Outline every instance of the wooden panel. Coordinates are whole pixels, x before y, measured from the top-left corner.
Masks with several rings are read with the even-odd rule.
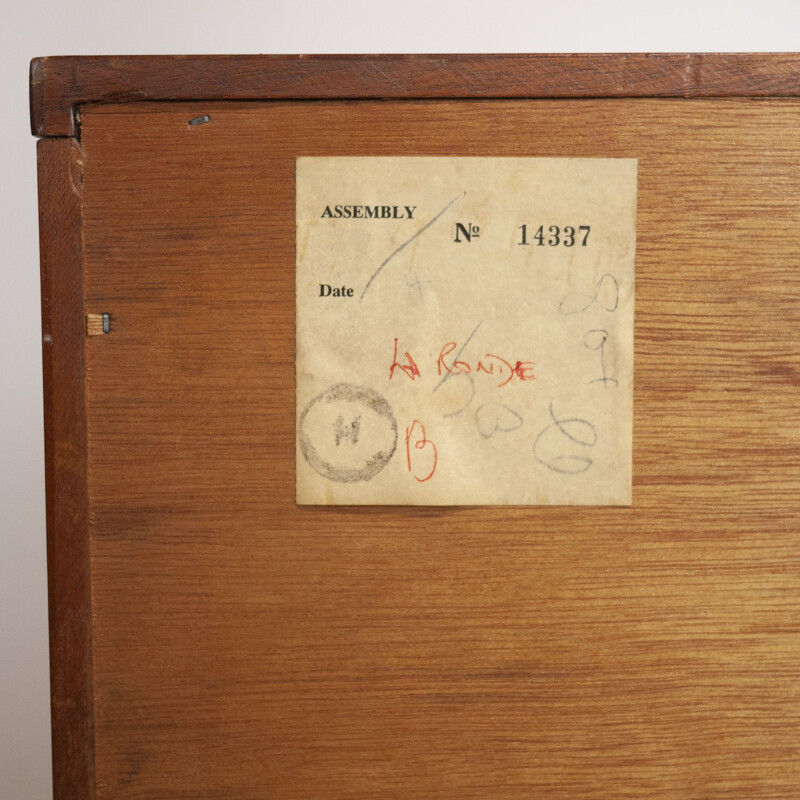
[[[639,54],[359,55],[269,56],[150,56],[58,57],[33,59],[30,70],[31,126],[35,136],[76,136],[78,128],[74,114],[80,104],[99,101],[190,100],[232,100],[324,98],[490,98],[665,96],[699,97],[722,96],[800,96],[800,59],[797,54]]]
[[[800,248],[800,102],[794,100],[597,100],[146,104],[90,107],[83,114],[86,311],[111,314],[112,334],[86,339],[98,798],[481,798],[795,798],[800,787],[800,622],[800,411],[800,294],[796,270]],[[634,426],[634,503],[632,508],[311,508],[294,506],[294,159],[297,155],[354,155],[614,156],[639,158]],[[209,123],[189,127],[188,120],[207,114]]]
[[[91,654],[91,604],[84,351],[83,284],[81,249],[81,148],[73,140],[46,140],[38,143],[38,178],[39,182],[46,471],[47,534],[54,794],[56,798],[94,798],[94,729]]]

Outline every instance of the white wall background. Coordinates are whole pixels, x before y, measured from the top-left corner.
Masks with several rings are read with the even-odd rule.
[[[748,2],[737,0],[610,0],[442,0],[290,0],[286,1],[210,0],[5,0],[0,11],[1,117],[2,159],[0,289],[0,800],[44,800],[51,797],[42,402],[35,144],[29,132],[27,73],[30,57],[49,55],[212,53],[584,52],[800,51],[800,4],[795,0]]]

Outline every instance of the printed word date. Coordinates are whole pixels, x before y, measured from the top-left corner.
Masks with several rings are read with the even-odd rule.
[[[519,227],[520,237],[518,245],[525,246],[532,244],[554,247],[561,245],[565,247],[572,247],[576,245],[583,247],[587,247],[591,226],[587,225],[572,226],[568,225],[563,227],[556,225],[540,225],[534,234],[529,238],[528,224],[524,224]]]
[[[320,290],[319,297],[353,297],[354,289],[344,286],[338,287],[334,287],[328,284],[319,284]]]

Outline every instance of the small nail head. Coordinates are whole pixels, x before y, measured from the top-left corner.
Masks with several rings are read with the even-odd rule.
[[[203,115],[192,119],[187,123],[191,126],[201,125],[210,121],[210,115]]]

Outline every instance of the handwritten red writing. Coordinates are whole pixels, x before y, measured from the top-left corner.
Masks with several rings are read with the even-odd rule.
[[[393,362],[390,369],[389,378],[392,379],[396,368],[402,370],[412,381],[417,377],[421,377],[417,365],[409,352],[405,351],[406,364],[402,364],[397,361],[398,349],[398,339],[394,338],[394,353]]]
[[[427,438],[425,427],[419,420],[414,420],[410,428],[405,428],[405,438],[408,469],[418,482],[426,482],[434,475],[438,461],[438,452],[435,444]],[[415,468],[421,464],[423,470],[429,466],[430,470],[424,477],[420,477]],[[416,454],[412,460],[412,445],[415,451],[424,451],[430,447],[430,452],[421,460],[421,453]]]
[[[520,381],[536,380],[533,370],[535,362],[518,360],[514,363],[493,353],[487,353],[478,360],[472,363],[458,358],[458,353],[450,359],[457,346],[457,342],[447,342],[440,350],[436,364],[437,375],[480,374],[493,375],[499,378],[498,387],[503,387],[516,378]],[[393,361],[389,373],[390,380],[395,376],[395,370],[399,369],[413,381],[418,377],[422,377],[416,362],[408,351],[404,352],[405,363],[398,362],[398,339],[395,337]]]
[[[505,386],[516,376],[522,381],[535,379],[533,372],[533,362],[527,362],[518,361],[513,365],[505,359],[497,355],[488,353],[472,368],[467,361],[454,360],[448,365],[445,358],[457,348],[457,342],[448,342],[441,348],[437,362],[437,373],[440,377],[444,372],[451,374],[469,374],[473,371],[477,373],[496,374],[503,377],[497,387]]]

